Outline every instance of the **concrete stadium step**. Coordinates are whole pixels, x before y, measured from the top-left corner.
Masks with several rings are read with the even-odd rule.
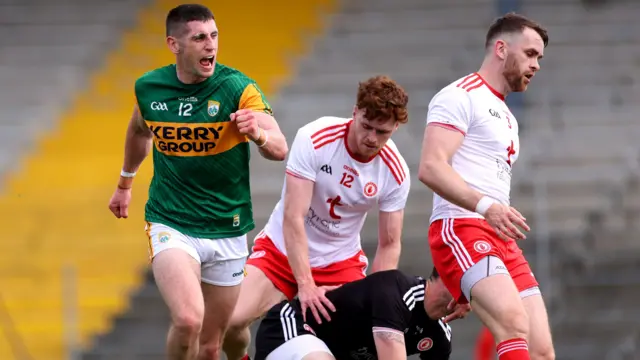
[[[380,51],[379,47],[381,43],[387,43],[394,44],[394,48],[415,47],[421,47],[424,49],[436,46],[445,45],[450,45],[451,43],[464,44],[468,43],[475,44],[480,44],[484,43],[484,34],[480,32],[467,29],[452,28],[450,29],[434,29],[426,31],[422,30],[410,30],[399,32],[377,31],[344,33],[344,36],[331,38],[332,44],[337,49],[349,49],[352,51],[361,51],[365,49],[376,49]]]
[[[640,30],[640,24],[636,22],[632,21],[623,23],[608,24],[591,23],[587,26],[576,26],[573,24],[554,25],[546,26],[554,45],[574,44],[596,44],[619,43],[634,43],[638,39],[630,34],[637,34]],[[626,30],[621,32],[621,27]]]
[[[616,343],[610,344],[606,347],[603,347],[601,339],[594,339],[594,341],[588,341],[583,338],[581,339],[569,340],[565,340],[561,338],[556,341],[554,337],[554,346],[557,358],[565,360],[601,359],[605,358],[610,348],[609,346],[612,346]]]
[[[607,24],[617,24],[635,21],[634,14],[640,10],[637,5],[632,2],[625,3],[621,2],[615,7],[603,7],[595,11],[591,11],[578,4],[570,1],[564,3],[560,2],[556,3],[542,2],[529,2],[525,1],[523,4],[523,11],[532,18],[543,23],[543,25],[570,24],[580,26],[584,26],[584,24],[596,24],[600,23]]]
[[[597,182],[601,184],[608,184],[612,182],[619,183],[627,177],[622,171],[626,169],[617,164],[602,164],[596,167],[574,167],[568,168],[563,166],[555,167],[549,166],[541,167],[535,170],[536,179],[545,179],[549,183],[553,183],[569,185],[572,183],[579,185]],[[531,178],[529,179],[519,178],[519,184],[531,183],[535,179]]]
[[[77,65],[75,66],[91,65],[87,63],[90,59],[95,59],[98,55],[103,53],[99,48],[87,47],[86,44],[70,44],[68,45],[25,45],[7,46],[0,54],[0,65],[17,66],[32,66],[41,65],[43,54],[46,54],[47,60],[53,64]]]
[[[143,4],[147,0],[125,0],[104,2],[92,4],[76,0],[72,1],[57,1],[55,5],[42,1],[17,1],[11,5],[11,1],[4,1],[0,6],[0,23],[6,26],[17,24],[25,24],[59,25],[80,24],[91,25],[99,23],[107,23],[121,25],[126,25],[130,24],[130,18],[122,15],[123,4],[129,7],[133,7]]]
[[[589,339],[610,344],[614,343],[618,340],[629,334],[630,327],[633,328],[637,324],[627,324],[621,323],[619,326],[615,323],[607,322],[603,322],[595,324],[584,321],[586,322],[566,323],[564,322],[553,327],[554,336],[561,342],[567,342],[582,341],[583,343],[587,343]]]
[[[387,74],[394,78],[396,74],[411,73],[420,76],[429,75],[433,76],[432,72],[438,70],[447,72],[453,61],[448,57],[435,54],[423,56],[404,56],[400,60],[392,53],[380,52],[375,56],[367,56],[371,54],[355,52],[330,53],[322,54],[310,61],[301,64],[296,82],[300,85],[305,87],[311,85],[316,81],[324,81],[323,77],[338,77],[347,76],[346,82],[352,86],[357,86],[358,83],[375,74]],[[396,66],[390,66],[393,62]],[[464,76],[462,72],[459,77]],[[450,81],[457,79],[453,77]]]
[[[6,30],[11,32],[15,35],[0,40],[0,47],[37,46],[43,45],[42,35],[47,34],[47,44],[59,46],[72,45],[89,45],[94,46],[111,42],[112,40],[112,24],[107,24],[99,23],[72,25],[70,24],[50,25],[37,25],[31,24],[7,26]],[[10,47],[6,51],[13,51]],[[46,53],[41,54],[46,56]]]
[[[448,7],[456,8],[462,6],[468,6],[472,5],[479,6],[486,6],[493,4],[492,0],[458,0],[446,1],[442,0],[426,2],[418,0],[402,0],[394,2],[393,7],[415,10],[420,9],[434,9]],[[384,1],[378,0],[373,1],[361,0],[356,0],[343,3],[343,12],[374,11],[383,11],[389,9],[390,5]]]
[[[589,209],[595,209],[601,207],[602,205],[608,198],[607,194],[588,193],[586,194],[578,194],[574,195],[568,194],[564,196],[556,197],[546,203],[549,212],[549,216],[553,218],[556,212],[560,217],[562,213],[581,212],[587,211]],[[515,199],[514,200],[513,205],[521,212],[531,214],[535,213],[536,205],[536,199],[532,197]]]
[[[640,113],[640,106],[632,104],[621,106],[616,106],[609,108],[605,108],[593,106],[575,107],[566,107],[561,110],[562,121],[567,129],[574,129],[581,126],[599,126],[606,125],[607,127],[618,126],[622,126],[626,127],[632,125],[637,125],[637,114]]]
[[[452,27],[461,28],[472,28],[483,27],[491,22],[495,15],[493,9],[482,4],[459,4],[453,14],[450,8],[443,7],[429,8],[430,4],[422,3],[423,7],[413,9],[400,6],[396,8],[366,10],[355,13],[345,12],[332,17],[333,31],[337,33],[350,32],[390,30],[395,31],[401,31],[417,29],[427,30],[434,29],[447,29]]]
[[[640,55],[640,50],[637,45],[640,39],[635,42],[627,44],[614,42],[610,43],[583,43],[577,42],[560,46],[555,46],[547,51],[545,59],[541,61],[543,71],[547,63],[556,65],[569,64],[572,66],[583,63],[592,64],[600,64],[604,66],[598,68],[606,73],[610,73],[616,67],[608,67],[604,65],[614,63],[635,63]],[[590,76],[591,72],[584,75]]]
[[[550,199],[567,198],[571,199],[584,197],[585,196],[608,196],[610,192],[611,188],[609,183],[600,184],[595,182],[589,182],[578,184],[555,182],[550,181],[546,186],[546,193]],[[520,201],[533,201],[533,197],[539,196],[535,191],[531,183],[524,183],[518,179],[514,184],[512,188],[514,192],[512,197],[512,201],[515,205]]]
[[[563,285],[568,289],[573,289],[577,292],[602,291],[606,292],[611,289],[617,290],[629,288],[632,294],[638,295],[638,289],[640,282],[638,275],[640,272],[640,265],[637,260],[640,253],[640,249],[611,249],[611,248],[592,253],[593,268],[586,271],[575,274],[567,274],[563,280]]]
[[[596,106],[607,107],[619,104],[633,104],[640,94],[640,89],[632,87],[613,85],[594,85],[589,87],[562,87],[547,91],[541,91],[528,93],[525,99],[525,103],[530,107],[553,104],[560,104],[564,106]]]
[[[640,82],[640,75],[636,73],[637,65],[630,62],[621,64],[614,69],[608,71],[592,72],[593,64],[587,63],[576,64],[575,66],[567,67],[562,63],[550,63],[548,64],[543,62],[541,70],[537,73],[532,81],[532,90],[540,90],[534,87],[539,81],[549,87],[559,87],[568,88],[580,86],[600,86],[604,85],[617,86],[624,86],[629,83]],[[550,57],[556,55],[551,52]]]

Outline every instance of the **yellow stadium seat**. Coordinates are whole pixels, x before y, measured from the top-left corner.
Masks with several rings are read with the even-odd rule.
[[[133,85],[136,78],[146,71],[174,62],[164,43],[164,18],[168,10],[180,3],[172,0],[159,0],[141,10],[136,26],[124,34],[121,45],[105,58],[105,64],[91,76],[87,88],[82,90],[62,117],[58,129],[40,139],[38,147],[25,159],[23,169],[9,178],[0,201],[0,225],[5,239],[0,257],[0,301],[14,325],[12,330],[5,324],[5,336],[0,336],[0,358],[6,360],[18,359],[20,354],[14,354],[15,335],[21,340],[34,360],[61,360],[66,353],[64,310],[65,302],[71,298],[77,304],[79,336],[83,347],[90,346],[90,339],[98,333],[109,331],[111,317],[126,310],[129,293],[142,283],[144,270],[148,264],[143,211],[152,170],[151,158],[146,161],[136,178],[129,220],[116,220],[107,208],[122,163],[124,135],[134,102]],[[243,71],[256,80],[267,94],[273,93],[278,83],[289,75],[288,62],[290,56],[306,50],[305,36],[317,32],[322,26],[320,13],[333,10],[335,0],[277,1],[248,0],[241,7],[230,1],[203,1],[214,11],[220,32],[220,48],[219,61]],[[64,293],[67,277],[62,274],[67,267],[75,270],[77,293]],[[276,14],[295,13],[284,21]]]

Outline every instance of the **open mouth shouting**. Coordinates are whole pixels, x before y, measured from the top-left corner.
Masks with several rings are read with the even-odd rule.
[[[209,55],[211,56],[208,56],[201,58],[199,62],[202,67],[207,71],[212,71],[215,58],[215,56],[213,55]]]

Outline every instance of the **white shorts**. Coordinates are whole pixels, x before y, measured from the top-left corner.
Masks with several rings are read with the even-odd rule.
[[[201,282],[219,286],[235,286],[241,283],[245,275],[244,269],[248,253],[247,235],[232,238],[212,239],[206,239],[191,237],[161,223],[147,223],[146,230],[149,240],[149,254],[151,259],[164,250],[175,248],[183,250],[201,264]]]
[[[293,338],[287,341],[271,352],[266,358],[266,360],[302,360],[307,355],[314,352],[324,352],[332,354],[328,347],[321,339],[309,334],[305,334]]]

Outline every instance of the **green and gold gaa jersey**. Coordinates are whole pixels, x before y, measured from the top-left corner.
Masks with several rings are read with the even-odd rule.
[[[250,155],[250,144],[247,137],[239,133],[236,124],[230,121],[230,114],[240,109],[250,109],[271,114],[272,110],[255,82],[239,71],[221,64],[216,64],[214,75],[199,84],[183,84],[177,77],[175,64],[148,72],[136,81],[135,92],[140,113],[153,133],[154,143],[153,158],[154,170],[145,211],[145,221],[162,223],[190,236],[211,239],[241,236],[252,230],[254,225],[251,201],[249,165]]]

